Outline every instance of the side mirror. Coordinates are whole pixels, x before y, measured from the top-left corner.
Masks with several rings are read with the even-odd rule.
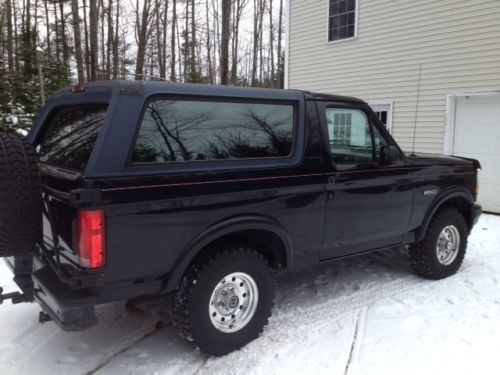
[[[384,165],[388,165],[393,164],[400,160],[400,154],[399,149],[395,146],[391,145],[387,145],[387,146],[382,147],[380,151],[380,163]]]

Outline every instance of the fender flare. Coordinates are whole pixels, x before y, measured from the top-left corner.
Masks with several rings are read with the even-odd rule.
[[[454,198],[464,198],[471,206],[474,202],[474,199],[472,195],[469,191],[464,188],[455,187],[450,190],[446,190],[442,192],[439,197],[435,200],[429,208],[420,227],[417,229],[415,238],[416,242],[421,241],[424,237],[432,218],[437,211],[439,209],[450,200]]]
[[[168,275],[167,281],[162,292],[169,292],[175,290],[192,261],[208,244],[226,235],[245,230],[262,230],[270,232],[278,236],[284,245],[286,256],[284,267],[286,269],[291,268],[293,264],[293,259],[292,254],[293,246],[291,238],[288,232],[276,221],[266,216],[258,215],[246,215],[242,216],[231,217],[218,222],[205,229],[190,242],[180,254],[172,269],[172,273]]]

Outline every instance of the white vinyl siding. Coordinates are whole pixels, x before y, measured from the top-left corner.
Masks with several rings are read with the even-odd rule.
[[[358,0],[358,37],[346,43],[328,43],[325,39],[325,32],[327,28],[328,0],[289,0],[289,22],[288,71],[289,87],[321,92],[357,96],[369,102],[388,100],[393,101],[392,133],[404,149],[411,149],[414,127],[419,68],[422,63],[421,83],[416,138],[416,150],[442,153],[443,147],[447,95],[459,92],[483,92],[500,91],[500,0]]]

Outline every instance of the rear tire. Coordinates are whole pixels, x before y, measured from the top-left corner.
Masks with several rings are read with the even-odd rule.
[[[197,345],[205,353],[218,356],[224,355],[238,349],[257,338],[268,321],[274,301],[274,284],[271,272],[265,259],[251,247],[244,244],[230,244],[223,250],[208,258],[198,260],[190,267],[182,281],[179,288],[174,297],[174,303],[172,311],[174,326],[179,329],[181,336]]]
[[[40,240],[42,232],[42,205],[40,185],[40,178],[36,154],[30,143],[15,133],[0,133],[0,257],[30,255],[34,253],[36,243]]]
[[[410,256],[412,267],[417,274],[425,278],[437,280],[448,277],[456,273],[459,269],[465,256],[468,236],[468,229],[463,215],[456,208],[444,208],[439,210],[433,217],[423,240],[415,244],[410,247]]]

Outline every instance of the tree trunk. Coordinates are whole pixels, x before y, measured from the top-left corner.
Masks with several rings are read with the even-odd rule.
[[[283,86],[282,77],[284,72],[283,71],[282,61],[283,57],[282,50],[282,40],[283,34],[282,36],[283,24],[283,0],[280,0],[279,16],[278,27],[278,43],[277,48],[278,52],[277,65],[277,87],[279,88],[283,88]]]
[[[172,14],[171,37],[171,53],[170,80],[173,82],[177,81],[176,80],[176,25],[177,21],[176,6],[176,0],[172,0]]]
[[[264,65],[263,56],[263,20],[265,9],[266,4],[266,0],[260,0],[259,8],[259,21],[258,25],[259,33],[258,31],[259,39],[258,47],[259,53],[259,86],[263,86],[263,69]]]
[[[238,60],[239,36],[239,31],[240,23],[242,12],[242,8],[244,5],[244,0],[242,5],[242,0],[236,0],[235,4],[235,8],[233,11],[233,17],[232,40],[232,55],[231,78],[231,82],[233,85],[237,84]]]
[[[269,0],[269,41],[270,65],[268,70],[270,71],[270,87],[275,87],[274,63],[274,40],[273,17],[273,0]]]
[[[139,1],[136,2],[137,7],[136,12],[136,32],[138,47],[137,53],[136,74],[135,79],[140,80],[144,79],[144,70],[146,51],[148,41],[149,37],[149,33],[151,25],[149,25],[150,17],[151,4],[151,0],[143,0],[143,5],[142,14],[139,13]]]
[[[181,38],[181,35],[179,29],[179,22],[176,22],[177,43],[177,56],[179,56],[178,61],[178,66],[179,78],[180,78],[184,77],[183,70],[183,64],[182,57],[183,55],[181,46],[182,46],[180,38]]]
[[[119,71],[119,31],[118,33],[119,27],[119,17],[120,13],[119,11],[120,7],[120,3],[119,0],[116,0],[115,23],[114,22],[115,34],[113,40],[113,79],[118,79]]]
[[[89,11],[89,22],[90,46],[89,50],[90,58],[90,80],[92,81],[97,80],[98,62],[98,22],[99,18],[97,6],[97,0],[90,0]]]
[[[166,59],[167,37],[166,31],[167,27],[168,7],[168,0],[165,0],[165,5],[161,14],[159,8],[160,10],[161,1],[157,0],[157,29],[158,59],[159,71],[161,79],[166,79]]]
[[[77,68],[77,76],[79,84],[84,82],[84,72],[81,42],[80,21],[78,5],[78,0],[72,0],[71,4],[72,8],[73,23],[74,41],[75,57]]]
[[[15,52],[14,59],[14,63],[16,71],[19,71],[20,61],[19,56],[18,31],[17,22],[15,21],[13,23],[13,28],[14,36],[13,34],[14,52]],[[11,6],[12,6],[12,10],[13,20],[17,20],[17,17],[18,11],[16,7],[16,3],[12,1]]]
[[[190,57],[190,73],[192,82],[198,80],[197,74],[197,70],[196,47],[196,30],[195,7],[195,0],[191,0],[191,33],[190,52],[191,50]]]
[[[32,59],[31,36],[31,4],[30,0],[27,0],[25,9],[24,10],[26,13],[24,18],[23,37],[23,51],[24,67],[24,71],[25,79],[28,80],[30,79],[33,72],[32,65]]]
[[[112,15],[113,0],[109,0],[108,4],[107,15],[107,40],[106,63],[106,79],[111,79],[111,54],[113,46],[113,13]]]
[[[257,63],[258,63],[257,59],[259,36],[259,30],[258,26],[259,18],[260,0],[254,0],[254,13],[253,22],[254,20],[253,27],[253,42],[252,61],[251,84],[252,86],[256,86],[257,72]]]
[[[99,1],[100,17],[100,21],[101,25],[100,30],[101,41],[100,43],[101,59],[101,63],[100,74],[98,74],[100,80],[101,79],[106,79],[106,64],[105,31],[105,26],[104,28],[105,20],[105,11],[104,2],[105,1],[101,0]]]
[[[49,15],[48,0],[44,0],[44,4],[46,28],[47,51],[46,51],[49,61],[51,58],[51,42],[50,38],[51,34],[50,28]]]
[[[183,48],[183,60],[184,82],[188,82],[188,72],[190,71],[189,56],[190,51],[189,46],[189,4],[187,0],[185,3],[185,22],[183,36],[184,41]]]
[[[91,80],[91,68],[90,58],[89,37],[88,29],[87,16],[87,11],[86,0],[83,0],[84,23],[85,45],[85,60],[86,72],[87,80]]]
[[[8,70],[11,74],[14,70],[14,49],[13,38],[12,15],[12,11],[11,0],[6,0],[6,11],[7,23],[6,21],[7,27],[7,43],[8,65]]]
[[[69,48],[67,39],[66,28],[66,22],[64,14],[64,3],[62,0],[59,4],[60,13],[61,21],[61,39],[63,54],[63,62],[65,67],[68,72],[69,70]]]
[[[222,85],[228,85],[228,69],[229,51],[230,29],[231,2],[231,0],[222,0],[222,13],[221,46],[220,67],[221,75],[220,80]]]
[[[31,44],[32,48],[32,55],[34,58],[36,60],[37,38],[39,34],[38,31],[38,0],[35,0],[34,3],[35,12],[34,13],[34,17],[33,28],[31,34],[32,40]],[[34,62],[37,63],[36,61]]]
[[[206,26],[207,30],[206,45],[207,52],[208,68],[208,73],[209,83],[214,85],[213,69],[212,65],[211,46],[210,27],[209,12],[209,5],[208,0],[206,0]]]

